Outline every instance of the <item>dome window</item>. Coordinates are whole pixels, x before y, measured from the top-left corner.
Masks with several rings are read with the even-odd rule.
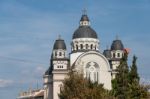
[[[83,49],[83,45],[81,43],[80,45],[80,49],[82,50]]]
[[[86,49],[88,49],[88,44],[86,44]]]
[[[91,46],[91,51],[93,48],[93,43]]]

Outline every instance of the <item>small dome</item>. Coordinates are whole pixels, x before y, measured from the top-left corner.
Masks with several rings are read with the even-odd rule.
[[[114,40],[111,46],[111,50],[123,50],[124,48],[123,44],[122,44],[121,40]]]
[[[107,58],[111,58],[111,51],[107,49],[105,51],[104,49],[103,55]]]
[[[58,39],[55,41],[53,49],[66,49],[66,45],[64,41],[65,40],[63,40],[59,38],[60,39]]]
[[[78,38],[96,38],[97,39],[98,38],[96,32],[89,26],[79,26],[79,28],[75,31],[73,35],[73,39]]]
[[[89,19],[87,15],[82,15],[80,22],[81,21],[89,21]]]

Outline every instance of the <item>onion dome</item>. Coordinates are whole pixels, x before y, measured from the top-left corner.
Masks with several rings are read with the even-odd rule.
[[[64,41],[64,40],[59,37],[55,42],[54,45],[53,49],[57,50],[58,49],[65,49],[66,51],[66,45]]]
[[[111,58],[111,51],[109,49],[105,49],[107,50],[104,50],[103,55],[107,58]]]
[[[123,50],[124,48],[123,43],[122,45],[122,41],[117,39],[118,40],[114,40],[111,46],[111,50]]]
[[[90,22],[88,16],[85,14],[83,14],[80,20],[80,24],[79,28],[75,31],[72,38],[74,39],[79,38],[93,38],[97,39],[98,38],[97,34],[90,26]]]

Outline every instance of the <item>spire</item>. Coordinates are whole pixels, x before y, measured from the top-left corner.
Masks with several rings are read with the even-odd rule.
[[[90,24],[89,18],[88,18],[87,14],[87,10],[85,9],[84,8],[81,19],[80,20],[80,26],[89,26]]]

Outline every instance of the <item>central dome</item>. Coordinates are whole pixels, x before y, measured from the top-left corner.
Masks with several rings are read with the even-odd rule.
[[[98,38],[96,32],[89,26],[79,26],[79,28],[75,31],[73,35],[73,39],[78,38],[96,38],[97,39]]]
[[[73,35],[73,39],[80,38],[93,38],[97,39],[98,38],[97,34],[90,26],[90,22],[88,16],[85,14],[83,14],[80,20],[80,24],[79,28],[75,31]]]

